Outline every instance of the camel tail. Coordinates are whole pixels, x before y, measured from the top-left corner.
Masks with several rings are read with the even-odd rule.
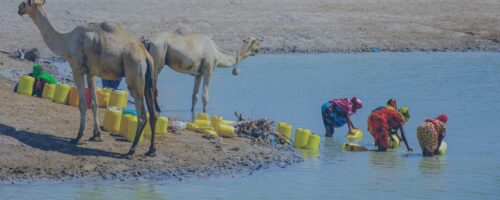
[[[146,60],[147,66],[146,75],[145,94],[147,95],[146,100],[148,97],[152,97],[155,108],[157,112],[161,112],[161,110],[158,104],[157,99],[158,94],[157,87],[157,80],[154,79],[153,70],[153,66],[149,58],[147,59]]]

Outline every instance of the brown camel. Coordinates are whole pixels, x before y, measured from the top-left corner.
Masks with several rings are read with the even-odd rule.
[[[198,97],[197,96],[203,76],[203,112],[207,112],[209,86],[211,78],[215,68],[226,68],[234,66],[233,75],[239,75],[236,65],[248,56],[253,55],[260,50],[260,42],[254,38],[249,38],[243,41],[244,43],[238,52],[227,52],[218,47],[210,37],[204,34],[194,32],[187,28],[180,28],[172,32],[165,32],[156,35],[145,44],[154,60],[155,66],[156,78],[165,65],[178,72],[191,75],[195,77],[194,87],[192,97],[192,105],[191,110],[193,113]]]
[[[101,141],[95,90],[95,76],[110,80],[115,80],[124,76],[127,82],[130,93],[134,99],[139,118],[138,127],[134,141],[129,151],[126,155],[131,156],[135,153],[135,149],[147,121],[146,110],[144,104],[144,98],[150,114],[150,122],[152,133],[151,144],[146,156],[155,156],[155,127],[157,115],[155,106],[156,79],[154,79],[154,64],[152,58],[139,40],[124,30],[119,24],[107,22],[101,23],[91,23],[77,27],[68,33],[62,33],[52,26],[44,8],[45,0],[27,0],[19,5],[18,14],[22,16],[28,14],[38,28],[47,46],[56,54],[65,58],[69,63],[72,69],[74,80],[79,92],[80,127],[76,139],[71,141],[76,144],[80,144],[85,128],[86,117],[85,76],[90,90],[91,104],[94,120],[93,136],[88,140],[93,141]]]

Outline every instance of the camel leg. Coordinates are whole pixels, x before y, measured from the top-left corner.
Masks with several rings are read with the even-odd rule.
[[[211,77],[211,73],[209,73],[205,75],[203,81],[203,112],[206,113],[208,109],[207,106],[208,106],[209,96],[209,86]]]
[[[87,81],[89,86],[90,100],[90,106],[92,110],[93,114],[94,123],[93,136],[88,140],[98,142],[102,142],[100,129],[99,128],[99,122],[97,104],[96,98],[95,81],[95,77],[93,77],[87,76]]]
[[[197,102],[199,89],[200,87],[202,75],[196,75],[195,78],[194,87],[192,97],[192,106],[191,110],[194,114],[194,109]]]
[[[138,121],[136,134],[134,140],[130,149],[126,156],[130,157],[135,154],[136,147],[142,134],[144,128],[146,124],[147,119],[145,107],[143,98],[138,98],[134,97],[135,102],[135,106],[138,113]]]
[[[145,155],[147,156],[154,157],[156,156],[155,139],[155,131],[157,118],[157,114],[154,106],[154,94],[155,96],[153,89],[146,89],[151,91],[145,91],[146,95],[145,96],[147,108],[149,112],[150,116],[149,119],[151,130],[151,141],[149,150]]]
[[[87,108],[86,104],[85,91],[84,74],[82,73],[73,73],[74,80],[76,84],[78,90],[79,96],[79,100],[80,120],[80,127],[76,138],[72,140],[72,143],[79,145],[83,144],[81,141],[81,139],[85,130],[86,116],[86,112]],[[75,72],[75,70],[72,71]]]

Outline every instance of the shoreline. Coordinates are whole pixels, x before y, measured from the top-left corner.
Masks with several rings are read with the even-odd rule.
[[[105,180],[119,181],[138,180],[184,180],[192,178],[201,178],[220,177],[251,174],[255,171],[270,168],[284,168],[304,160],[294,149],[288,146],[272,145],[259,145],[246,138],[237,137],[233,138],[224,138],[220,141],[204,139],[201,134],[186,130],[182,130],[180,134],[169,133],[165,136],[160,135],[156,138],[157,156],[153,158],[142,155],[147,151],[150,142],[148,138],[138,145],[136,155],[131,159],[122,158],[123,154],[127,152],[131,144],[115,133],[102,131],[103,142],[94,142],[86,141],[92,133],[92,116],[89,110],[86,117],[87,124],[84,136],[85,144],[76,146],[69,141],[74,137],[79,126],[79,113],[76,107],[57,104],[45,99],[17,94],[11,91],[14,82],[0,75],[0,98],[4,103],[0,104],[0,151],[4,153],[0,157],[0,184],[8,184],[42,182],[94,181]],[[99,109],[99,116],[101,122],[104,118],[104,109]]]
[[[374,53],[470,53],[485,52],[496,53],[500,53],[500,48],[468,48],[457,48],[453,49],[449,48],[441,49],[413,49],[409,48],[401,49],[373,49],[369,48],[365,49],[360,49],[353,51],[348,51],[331,49],[323,50],[320,49],[316,50],[293,50],[295,51],[279,49],[262,49],[257,55],[261,54],[264,55],[283,55],[290,54],[288,55],[309,54],[351,54]],[[4,68],[5,67],[0,68],[0,76],[1,76],[13,81],[17,81],[20,75],[30,73],[33,62],[25,60],[22,60],[8,56],[4,53],[0,53],[0,66],[11,66]],[[45,69],[55,75],[57,79],[65,83],[73,83],[71,76],[60,74],[57,70],[55,63],[67,62],[64,58],[56,55],[51,55],[43,58],[43,62],[38,62],[43,64]],[[17,64],[21,64],[22,66],[16,65]]]

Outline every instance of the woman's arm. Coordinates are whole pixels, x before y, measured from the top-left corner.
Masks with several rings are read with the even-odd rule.
[[[446,129],[441,130],[443,131],[438,135],[438,146],[436,150],[436,154],[438,152],[440,147],[441,147],[441,145],[446,133]]]
[[[349,130],[350,133],[352,130],[352,129],[356,129],[356,128],[353,124],[351,119],[349,115],[345,115],[347,116],[347,122]]]
[[[410,148],[407,141],[404,131],[403,125],[401,123],[399,127],[399,128],[401,132],[401,135],[406,146],[408,151],[411,152],[414,150]]]

